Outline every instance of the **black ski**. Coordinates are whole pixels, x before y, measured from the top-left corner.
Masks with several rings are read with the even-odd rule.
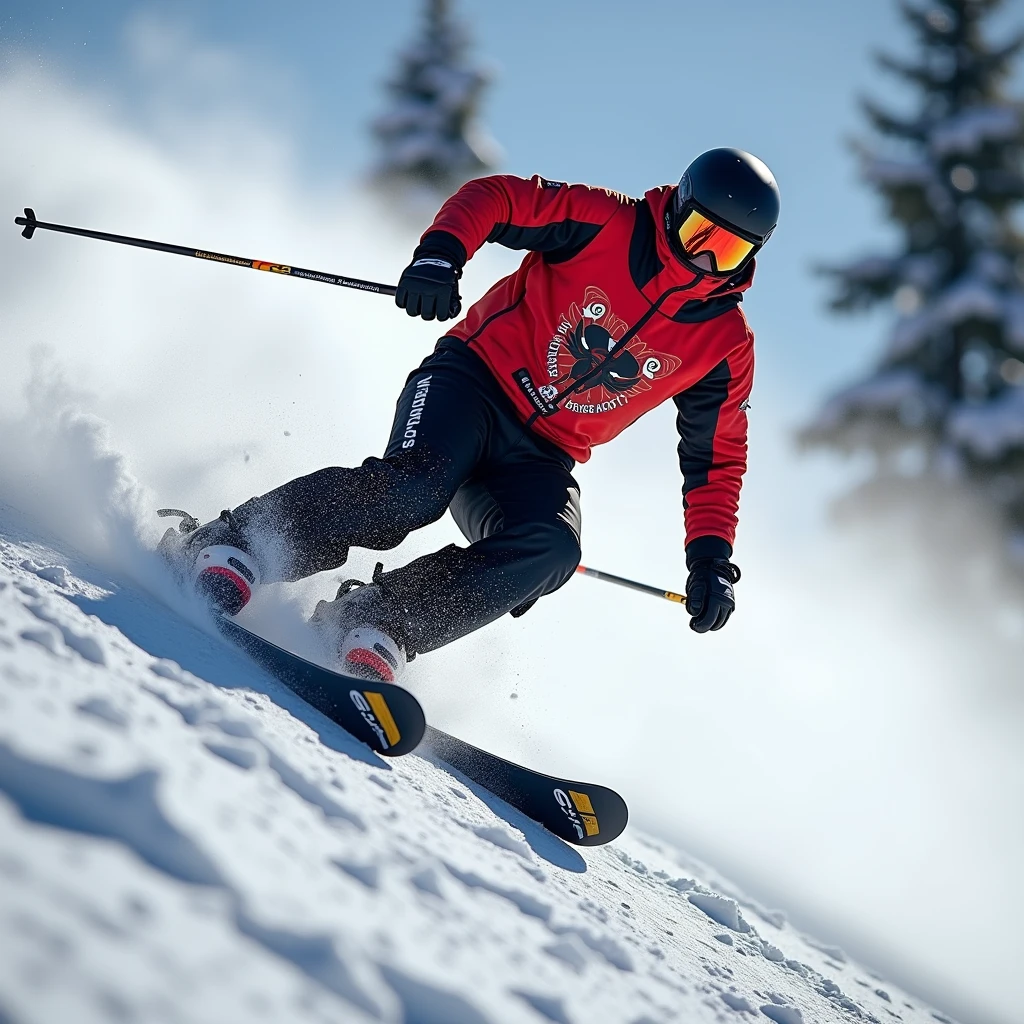
[[[567,842],[581,846],[599,846],[614,840],[625,828],[628,817],[627,805],[619,794],[606,787],[557,778],[527,769],[426,725],[423,709],[413,694],[396,684],[368,682],[317,665],[268,641],[225,616],[213,616],[220,633],[301,698],[379,754],[393,757],[412,752],[426,736],[429,750],[440,759]],[[197,519],[178,509],[161,509],[157,515],[181,517],[178,533],[186,535],[198,527]],[[164,543],[177,535],[170,529],[159,547],[167,559],[173,560]]]
[[[567,842],[581,846],[600,846],[617,838],[626,826],[628,817],[627,805],[620,795],[607,787],[549,776],[523,767],[499,757],[434,728],[427,726],[426,745],[437,757]]]
[[[595,847],[614,840],[625,828],[629,812],[623,798],[607,787],[553,777],[525,768],[426,725],[423,711],[415,696],[395,684],[366,682],[314,664],[249,631],[231,619],[217,617],[219,632],[304,700],[381,755],[394,756],[410,753],[426,738],[425,749],[570,844]]]
[[[387,756],[399,756],[413,751],[422,740],[426,727],[425,716],[417,699],[405,689],[393,684],[361,680],[318,666],[262,638],[229,619],[217,616],[215,620],[219,630],[226,638],[246,652],[251,658],[308,703],[378,753]]]

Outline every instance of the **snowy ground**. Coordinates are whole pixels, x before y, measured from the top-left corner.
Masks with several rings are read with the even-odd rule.
[[[632,828],[608,848],[572,849],[442,765],[414,755],[393,762],[380,759],[222,643],[171,614],[139,588],[116,584],[81,560],[37,541],[20,516],[0,505],[0,949],[0,1020],[31,1024],[65,1021],[403,1021],[407,1024],[477,1024],[481,1022],[703,1022],[769,1018],[779,1024],[873,1021],[946,1022],[944,1017],[757,905],[704,865]]]

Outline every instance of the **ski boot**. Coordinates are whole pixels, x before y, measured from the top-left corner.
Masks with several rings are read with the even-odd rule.
[[[372,681],[393,683],[403,674],[407,660],[400,630],[386,625],[386,603],[380,578],[384,566],[378,562],[371,583],[367,584],[357,580],[348,580],[342,583],[334,601],[319,601],[309,621],[319,634],[329,653],[340,658],[341,671],[357,678]]]
[[[158,549],[173,567],[183,582],[190,581],[198,594],[223,615],[236,616],[246,605],[260,580],[259,569],[248,542],[238,528],[229,510],[224,510],[218,518],[202,526],[189,514],[177,509],[159,509],[158,516],[181,516],[181,521],[177,529],[168,529],[162,538]]]

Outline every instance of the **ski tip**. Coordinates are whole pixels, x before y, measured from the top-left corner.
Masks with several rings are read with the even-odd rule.
[[[555,832],[576,846],[601,846],[613,841],[624,831],[628,820],[628,809],[626,803],[618,793],[603,786],[592,786],[575,783],[554,790],[556,801],[572,826],[572,830]]]
[[[355,689],[350,690],[350,697],[375,735],[369,739],[370,746],[380,755],[390,757],[400,756],[410,753],[421,744],[426,728],[425,716],[419,703],[412,695],[395,685],[362,682],[362,691]]]

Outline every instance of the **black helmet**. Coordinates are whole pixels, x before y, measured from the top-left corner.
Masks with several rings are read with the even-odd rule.
[[[739,149],[719,148],[705,152],[695,159],[685,171],[666,213],[666,229],[675,254],[685,263],[702,272],[731,276],[743,267],[770,236],[776,225],[780,209],[780,194],[773,175],[766,165],[756,157]]]

